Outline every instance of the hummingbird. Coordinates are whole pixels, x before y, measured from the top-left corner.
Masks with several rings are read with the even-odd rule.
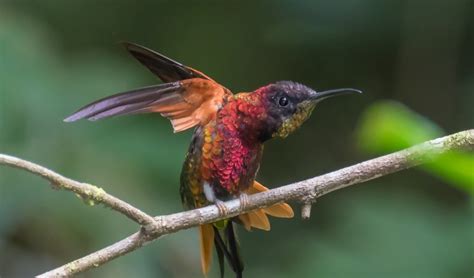
[[[128,52],[162,81],[163,83],[120,93],[100,99],[83,107],[63,121],[71,122],[81,119],[93,121],[120,115],[127,115],[147,113],[159,113],[170,120],[175,133],[194,128],[190,145],[184,161],[180,178],[180,196],[185,209],[193,209],[215,204],[224,216],[226,209],[224,202],[238,197],[243,208],[248,204],[248,195],[269,190],[255,179],[260,166],[265,142],[273,138],[285,138],[301,126],[310,116],[314,108],[320,101],[335,96],[352,93],[361,93],[361,91],[350,88],[317,91],[297,82],[289,81],[280,81],[263,86],[251,92],[234,93],[205,74],[140,45],[124,41],[124,46]],[[242,277],[244,265],[239,252],[239,247],[234,224],[240,224],[247,230],[254,228],[269,231],[271,226],[267,215],[282,218],[290,218],[294,216],[292,208],[287,203],[279,203],[267,208],[259,209],[234,217],[209,224],[199,225],[199,232],[202,273],[207,276],[211,266],[213,245],[215,248],[219,263],[220,276],[224,277],[225,260],[237,277]]]

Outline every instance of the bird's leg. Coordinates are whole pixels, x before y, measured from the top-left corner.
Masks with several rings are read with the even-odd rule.
[[[219,211],[219,215],[222,216],[227,215],[228,211],[228,210],[224,202],[218,199],[215,200],[215,205],[216,205]]]
[[[239,196],[240,204],[240,208],[241,210],[245,210],[248,207],[249,203],[249,199],[248,194],[244,193],[241,193]]]
[[[219,215],[222,216],[227,215],[228,211],[228,210],[223,201],[222,201],[217,198],[213,188],[211,186],[208,182],[204,182],[203,186],[203,190],[206,198],[209,202],[213,202],[217,207],[219,211]]]

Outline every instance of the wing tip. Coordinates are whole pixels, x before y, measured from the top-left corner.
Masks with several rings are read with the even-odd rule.
[[[94,121],[96,120],[92,115],[92,117],[86,114],[80,112],[84,112],[81,110],[63,119],[63,123],[64,122],[68,123],[75,122],[82,119],[86,119],[90,121]]]
[[[119,42],[118,40],[118,44],[122,45],[126,50],[128,50],[132,47],[136,47],[139,46],[135,43],[128,41],[124,40],[120,40]]]
[[[76,114],[72,114],[74,115],[71,115],[63,119],[63,122],[70,123],[70,122],[74,122],[82,118],[78,117]]]
[[[119,45],[120,44],[129,52],[133,54],[134,53],[143,53],[143,51],[146,51],[151,53],[155,53],[155,51],[140,44],[128,41],[119,41]]]

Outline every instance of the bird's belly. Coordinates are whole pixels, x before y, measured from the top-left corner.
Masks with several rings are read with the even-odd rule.
[[[207,127],[197,130],[184,164],[181,180],[181,195],[184,203],[191,208],[205,206],[215,202],[216,199],[225,201],[236,197],[250,187],[254,180],[260,161],[262,149],[262,145],[252,146],[250,147],[242,142],[239,138],[225,138],[218,133],[212,128]]]
[[[218,135],[211,140],[204,140],[202,151],[202,158],[201,167],[202,179],[210,185],[218,199],[226,199],[238,196],[242,192],[249,188],[253,181],[260,162],[260,148],[257,146],[248,146],[244,144],[240,138],[221,138]]]

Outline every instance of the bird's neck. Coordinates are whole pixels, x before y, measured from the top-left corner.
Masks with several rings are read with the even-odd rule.
[[[239,137],[244,143],[251,145],[259,145],[264,143],[268,139],[266,133],[265,127],[266,111],[259,95],[254,93],[241,93],[237,95],[223,107],[219,114],[219,120],[226,130],[229,135],[235,137]]]

